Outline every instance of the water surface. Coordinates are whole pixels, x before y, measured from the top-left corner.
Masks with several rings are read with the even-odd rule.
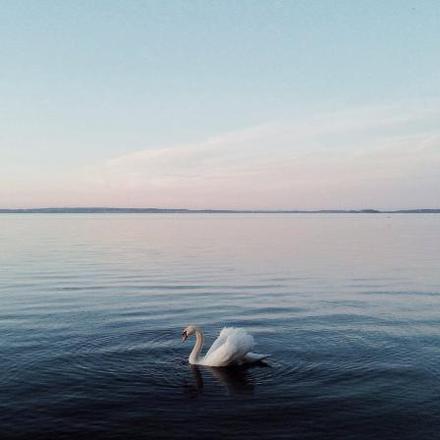
[[[0,214],[0,438],[185,439],[189,438],[230,439],[379,439],[437,439],[440,428],[440,215],[425,215],[211,214]],[[209,344],[224,325],[244,327],[256,337],[257,351],[273,354],[269,364],[247,369],[192,368],[186,363],[193,341],[182,344],[179,337],[182,328],[191,322],[203,326]]]

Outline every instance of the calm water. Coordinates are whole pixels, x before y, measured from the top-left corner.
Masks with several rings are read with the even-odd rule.
[[[435,439],[440,433],[440,215],[87,215],[0,215],[0,438],[175,439],[199,438],[214,439]],[[181,344],[180,330],[191,322],[204,327],[209,344],[225,324],[244,327],[256,337],[257,351],[273,355],[268,365],[247,369],[191,368],[186,361],[194,340]]]

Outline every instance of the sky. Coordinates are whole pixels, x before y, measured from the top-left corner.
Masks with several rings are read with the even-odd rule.
[[[78,0],[73,2],[0,0],[0,208],[91,206],[234,209],[383,209],[440,208],[440,1],[379,0],[201,1]]]

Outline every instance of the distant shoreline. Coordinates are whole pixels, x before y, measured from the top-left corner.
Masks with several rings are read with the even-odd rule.
[[[146,213],[155,214],[161,214],[165,213],[176,214],[403,214],[419,214],[423,213],[432,214],[440,214],[440,209],[425,209],[381,210],[372,209],[352,210],[249,210],[207,209],[182,209],[142,208],[122,208],[100,207],[75,207],[71,208],[34,208],[12,209],[0,209],[0,214],[21,213],[67,214],[104,213],[125,213],[142,214]]]

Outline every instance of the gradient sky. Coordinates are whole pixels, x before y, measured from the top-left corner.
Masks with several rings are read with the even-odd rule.
[[[0,1],[0,207],[85,206],[292,209],[440,207],[440,1],[431,1],[340,1],[125,1]]]

